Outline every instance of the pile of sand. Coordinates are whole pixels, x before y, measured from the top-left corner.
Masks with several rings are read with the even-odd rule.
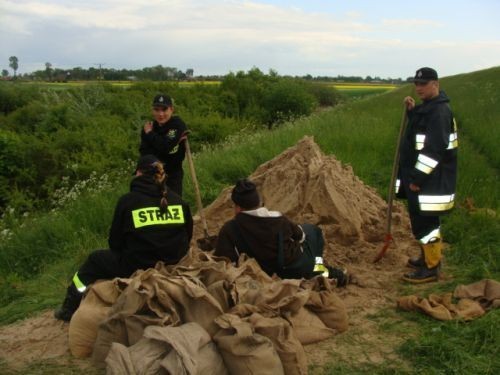
[[[351,167],[342,164],[333,156],[325,156],[311,137],[305,137],[296,145],[286,150],[282,154],[258,167],[249,178],[255,182],[266,207],[280,211],[297,223],[307,222],[319,225],[325,234],[325,259],[329,264],[345,266],[353,276],[353,283],[338,291],[347,306],[350,322],[349,331],[335,338],[305,348],[310,361],[321,364],[333,349],[341,358],[366,358],[371,362],[381,361],[396,343],[388,344],[387,339],[378,333],[378,326],[369,319],[370,315],[384,308],[396,306],[398,280],[405,270],[405,265],[410,249],[414,254],[417,246],[411,235],[409,220],[403,206],[398,203],[393,210],[393,234],[396,246],[392,245],[383,259],[375,265],[372,261],[382,246],[385,233],[387,204],[375,191],[355,176]],[[0,327],[0,355],[9,365],[17,367],[29,363],[34,359],[43,360],[52,358],[59,363],[74,363],[67,350],[67,325],[52,320],[50,313],[7,327]],[[225,222],[234,216],[233,205],[230,199],[231,187],[227,187],[213,203],[204,210],[208,223],[210,234],[216,234]],[[339,347],[334,344],[346,334],[361,338],[367,347],[348,342]],[[201,222],[195,219],[195,239],[203,237]]]

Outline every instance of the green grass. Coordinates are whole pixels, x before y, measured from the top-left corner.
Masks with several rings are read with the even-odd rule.
[[[489,89],[500,86],[500,67],[442,80],[442,86],[450,97],[452,107],[459,124],[459,159],[458,208],[444,219],[443,234],[452,247],[446,254],[446,272],[453,275],[453,279],[423,287],[401,286],[401,294],[452,291],[457,284],[471,282],[487,277],[499,280],[500,234],[498,174],[498,153],[494,150],[499,136],[500,111],[490,103],[498,103],[500,92]],[[408,85],[395,90],[340,106],[270,131],[247,133],[232,137],[226,144],[207,148],[196,155],[195,162],[205,205],[217,197],[222,188],[230,185],[238,178],[249,175],[256,167],[294,144],[305,135],[313,135],[323,151],[351,165],[358,176],[366,183],[374,187],[385,197],[392,167],[392,160],[401,117],[403,97],[413,93],[413,87]],[[0,288],[2,299],[0,309],[0,324],[6,324],[57,304],[62,299],[67,282],[78,265],[91,250],[105,246],[110,219],[117,197],[127,189],[129,175],[100,196],[87,195],[58,212],[42,215],[29,221],[16,231],[11,241],[0,245]],[[323,373],[373,373],[382,374],[405,373],[452,374],[466,373],[485,374],[500,373],[500,357],[498,352],[500,312],[492,311],[484,317],[471,323],[440,322],[412,313],[397,312],[400,325],[414,327],[398,350],[402,363],[411,364],[410,368],[387,360],[382,365],[351,363],[329,363]],[[395,324],[385,320],[379,329],[388,334],[405,335],[405,331],[397,333]],[[191,183],[187,177],[185,198],[195,207]],[[475,211],[466,210],[466,199],[474,202]]]

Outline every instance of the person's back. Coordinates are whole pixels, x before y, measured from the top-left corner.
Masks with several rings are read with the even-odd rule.
[[[187,252],[192,234],[192,221],[189,207],[172,189],[167,189],[165,198],[168,205],[162,210],[160,206],[160,194],[158,186],[151,176],[144,175],[134,178],[131,183],[130,192],[124,195],[120,200],[117,207],[117,212],[119,223],[116,233],[112,230],[110,234],[109,243],[111,249],[122,253],[125,260],[131,267],[140,268],[153,267],[156,262],[160,260],[168,264],[176,264]]]
[[[276,211],[269,211],[264,206],[256,209],[243,211],[236,214],[235,218],[227,222],[220,231],[215,255],[225,256],[234,261],[238,259],[240,252],[244,252],[257,259],[263,270],[270,275],[274,273],[279,273],[279,261],[278,257],[280,250],[280,246],[283,253],[283,264],[289,264],[299,258],[302,252],[300,241],[303,239],[303,233],[299,226],[293,223],[280,213]],[[232,244],[237,244],[236,247]]]

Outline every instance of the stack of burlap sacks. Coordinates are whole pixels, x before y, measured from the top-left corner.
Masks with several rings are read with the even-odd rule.
[[[303,345],[321,341],[346,330],[348,326],[347,315],[344,304],[334,293],[332,281],[321,277],[308,280],[284,280],[270,277],[262,271],[255,260],[242,257],[236,266],[203,252],[192,252],[175,266],[166,266],[160,263],[155,268],[137,272],[129,279],[118,279],[96,283],[89,291],[70,323],[69,332],[69,344],[72,354],[78,357],[92,356],[96,364],[106,364],[109,374],[157,373],[162,374],[307,374],[307,363]]]

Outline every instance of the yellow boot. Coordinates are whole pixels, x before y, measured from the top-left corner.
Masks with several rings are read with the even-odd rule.
[[[442,256],[442,243],[440,239],[439,239],[434,242],[432,242],[422,245],[423,252],[425,263],[422,267],[418,267],[414,272],[408,273],[403,276],[403,280],[412,283],[424,283],[433,281],[437,281],[439,277],[440,263]]]

